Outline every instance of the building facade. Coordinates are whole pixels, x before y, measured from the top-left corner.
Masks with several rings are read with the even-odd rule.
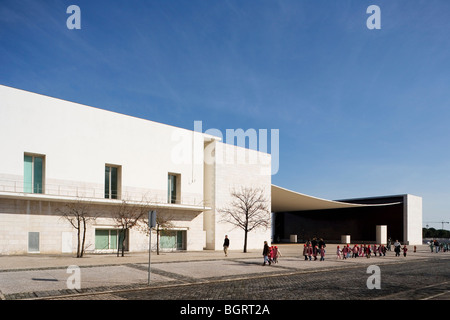
[[[243,249],[244,232],[222,221],[218,210],[231,202],[230,190],[243,186],[263,188],[270,212],[271,191],[270,154],[226,144],[214,136],[99,109],[0,85],[0,127],[2,155],[0,159],[0,254],[53,253],[72,253],[76,251],[77,239],[76,230],[63,215],[69,206],[79,203],[88,204],[90,216],[95,217],[88,224],[86,236],[86,252],[113,252],[123,245],[131,252],[148,250],[148,237],[145,226],[130,228],[123,244],[115,216],[123,206],[144,206],[156,211],[170,222],[170,228],[160,234],[160,245],[163,250],[220,250],[226,233],[231,240],[230,249]],[[263,241],[270,241],[271,229],[261,229],[249,234],[248,249],[261,248]]]

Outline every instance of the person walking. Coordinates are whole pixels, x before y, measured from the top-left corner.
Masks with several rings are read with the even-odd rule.
[[[398,241],[397,239],[394,244],[395,257],[396,256],[400,256],[401,245]]]
[[[344,260],[347,259],[347,256],[349,248],[347,244],[346,246],[344,246],[342,250],[343,258]]]
[[[303,253],[304,259],[305,261],[308,260],[308,248],[306,243],[304,244]]]
[[[382,250],[381,248],[383,256],[386,256],[387,249],[383,244],[382,246]]]
[[[320,249],[320,257],[321,255],[320,261],[324,261],[325,257],[324,259],[325,255],[325,249],[323,244]]]
[[[224,243],[223,244],[223,248],[225,256],[229,255],[228,254],[228,249],[230,244],[229,239],[227,235],[225,235]]]
[[[315,258],[316,261],[317,251],[317,238],[315,237],[314,236],[311,242],[311,243],[313,250],[313,255]]]
[[[309,260],[310,261],[312,260],[313,250],[311,243],[310,245],[309,243],[307,251]]]
[[[337,259],[341,259],[341,254],[342,250],[341,250],[339,245],[337,246],[336,255],[337,255]]]
[[[403,250],[403,254],[405,258],[406,257],[408,248],[407,247],[405,244],[402,250]]]
[[[271,246],[269,247],[269,251],[268,258],[270,263],[273,263],[273,251],[274,253],[273,248],[275,247]]]
[[[274,263],[278,263],[278,257],[282,256],[281,252],[277,246],[274,246],[273,251],[273,259]]]
[[[326,246],[325,241],[324,242],[323,238],[319,238],[318,245],[319,251],[322,246],[324,247],[325,250]]]
[[[358,251],[359,249],[357,244],[356,243],[352,249],[352,258],[354,258],[358,257]]]
[[[269,259],[270,248],[269,247],[267,241],[264,241],[263,254],[262,252],[264,259],[263,266],[267,265],[266,264],[267,262],[270,266],[271,264],[271,263]]]
[[[359,257],[363,257],[365,249],[365,244],[364,244],[360,246],[359,249],[358,255]]]

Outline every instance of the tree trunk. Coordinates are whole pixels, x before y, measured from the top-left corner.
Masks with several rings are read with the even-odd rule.
[[[80,229],[81,225],[80,227],[80,221],[78,217],[77,222],[77,239],[78,237],[77,246],[77,258],[80,258],[80,244],[81,240]]]
[[[122,232],[122,228],[119,232],[118,236],[117,249],[117,257],[121,256],[120,255],[120,236]]]
[[[120,233],[122,232],[119,232],[119,237],[117,247],[117,257],[119,257],[120,253]]]
[[[159,245],[160,235],[159,237],[160,233],[160,229],[158,227],[157,232],[157,254],[158,256],[160,252],[159,249]]]
[[[80,257],[83,257],[84,253],[85,244],[86,230],[86,220],[83,216],[83,230],[82,243],[81,248]]]
[[[117,256],[118,258],[121,252],[122,258],[124,255],[124,249],[125,231],[125,230],[127,230],[122,228],[119,233],[118,245],[117,248]],[[120,245],[122,242],[122,251]],[[121,235],[122,237],[122,241],[120,241],[121,239]]]
[[[245,234],[244,235],[244,251],[242,252],[246,253],[247,251],[247,237],[248,231],[246,230],[244,230]]]
[[[126,234],[126,230],[123,230],[122,246],[122,257],[124,257],[125,245]]]

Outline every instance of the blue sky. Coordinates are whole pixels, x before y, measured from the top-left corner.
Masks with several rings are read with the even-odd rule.
[[[269,0],[153,0],[109,1],[0,0],[0,83],[5,85],[193,130],[195,120],[203,120],[203,129],[216,128],[225,133],[225,129],[280,129],[279,171],[271,178],[274,184],[303,193],[329,199],[339,199],[409,193],[423,197],[423,221],[450,221],[448,202],[450,195],[450,25],[450,1],[446,0]],[[81,30],[70,30],[66,28],[67,6],[77,4],[81,10]],[[381,30],[370,30],[366,27],[367,7],[374,4],[381,8]],[[430,227],[440,228],[442,224],[430,224]]]

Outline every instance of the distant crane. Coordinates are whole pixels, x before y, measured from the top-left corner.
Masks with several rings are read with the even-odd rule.
[[[445,223],[449,224],[450,222],[446,221],[441,221],[439,222],[425,222],[427,223],[426,227],[428,228],[428,223],[436,223],[434,224],[441,223],[442,225],[442,229],[444,229],[444,225]]]

